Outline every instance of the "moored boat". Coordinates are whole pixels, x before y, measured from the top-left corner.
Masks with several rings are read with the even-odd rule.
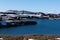
[[[0,26],[3,27],[12,27],[24,25],[33,25],[37,24],[36,21],[32,21],[26,20],[4,20],[0,22]]]

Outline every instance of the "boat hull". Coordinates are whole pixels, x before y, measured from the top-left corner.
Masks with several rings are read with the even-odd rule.
[[[6,22],[7,25],[4,25],[0,24],[0,28],[5,27],[13,27],[20,26],[23,25],[21,26],[26,25],[34,25],[38,23],[35,21],[24,21],[26,22],[20,21],[22,22]]]

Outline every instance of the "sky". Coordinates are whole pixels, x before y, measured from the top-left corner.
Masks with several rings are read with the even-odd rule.
[[[60,0],[0,0],[0,11],[15,10],[23,10],[35,12],[43,12],[48,13],[46,12],[51,13],[60,13]]]

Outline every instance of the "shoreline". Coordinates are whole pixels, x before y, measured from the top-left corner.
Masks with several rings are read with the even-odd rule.
[[[3,38],[5,40],[22,40],[27,39],[25,40],[30,39],[42,40],[46,40],[51,39],[60,38],[60,37],[59,33],[58,35],[52,34],[39,34],[41,35],[37,34],[31,34],[27,35],[29,34],[25,35],[14,36],[12,35],[1,35],[0,33],[0,38]]]

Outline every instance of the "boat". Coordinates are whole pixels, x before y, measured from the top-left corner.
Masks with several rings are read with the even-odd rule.
[[[26,20],[2,20],[0,23],[0,27],[14,27],[24,25],[33,25],[37,24],[36,21]]]

